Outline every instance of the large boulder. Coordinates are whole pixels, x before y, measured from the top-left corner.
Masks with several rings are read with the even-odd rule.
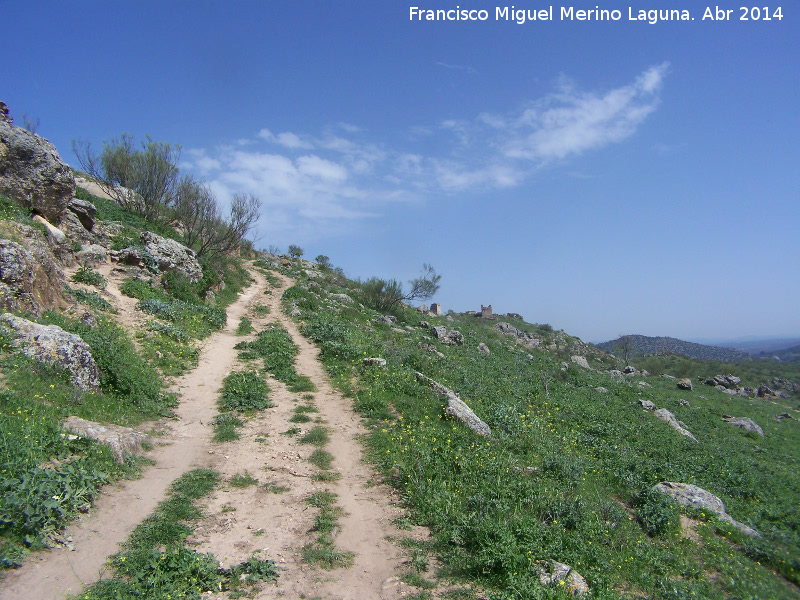
[[[10,234],[24,242],[25,246],[9,239],[0,239],[0,308],[15,311],[23,310],[38,316],[45,310],[63,305],[64,301],[61,294],[65,280],[64,274],[56,264],[55,257],[39,231],[32,227],[21,225],[13,225],[13,231],[9,231],[7,227],[0,227],[0,234]]]
[[[41,325],[5,312],[0,318],[0,322],[6,325],[11,331],[15,338],[14,344],[27,356],[38,362],[65,369],[68,373],[73,384],[82,391],[91,392],[99,389],[99,370],[91,354],[91,349],[79,336],[67,332],[55,325]]]
[[[68,165],[62,161],[53,145],[45,139],[22,128],[14,126],[8,119],[0,119],[0,192],[43,216],[52,223],[58,223],[74,193],[75,183],[72,171]]]
[[[145,249],[151,254],[156,261],[160,270],[164,272],[176,270],[184,275],[192,282],[199,281],[202,277],[202,270],[194,251],[174,240],[162,237],[146,230],[141,236]]]
[[[581,367],[587,369],[591,369],[591,368],[587,360],[584,356],[576,355],[571,357],[571,361]]]
[[[719,518],[730,523],[747,535],[755,537],[762,537],[757,531],[735,520],[727,514],[724,504],[720,498],[697,486],[690,484],[671,482],[662,482],[653,487],[654,489],[669,496],[682,505],[712,512],[717,514]]]
[[[684,378],[677,381],[677,387],[678,389],[690,391],[693,390],[693,385],[691,379]]]

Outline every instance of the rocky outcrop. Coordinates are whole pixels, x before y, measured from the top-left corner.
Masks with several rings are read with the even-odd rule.
[[[693,435],[678,422],[674,414],[665,408],[661,408],[654,411],[655,416],[667,422],[670,426],[681,434],[691,439],[696,442],[698,441]]]
[[[61,160],[54,146],[48,141],[24,129],[15,126],[6,119],[0,121],[0,192],[25,206],[53,223],[58,223],[74,193],[75,185],[73,174],[68,165]]]
[[[105,263],[107,258],[106,250],[102,246],[95,244],[91,244],[78,251],[75,256],[78,262],[82,265],[95,265]]]
[[[687,378],[682,378],[677,383],[677,389],[692,391],[693,389],[693,385],[691,380]]]
[[[646,410],[655,410],[656,408],[655,404],[651,401],[647,400],[640,400],[638,401],[641,407]]]
[[[757,531],[735,520],[727,514],[724,504],[720,498],[697,486],[690,484],[671,482],[662,482],[653,487],[654,489],[669,496],[682,505],[700,509],[708,510],[718,515],[721,520],[727,521],[747,535],[755,537],[762,537]]]
[[[55,245],[63,244],[66,240],[66,236],[62,230],[52,224],[46,219],[39,214],[33,216],[32,220],[44,226],[47,231],[48,237],[50,237]]]
[[[142,449],[142,444],[152,444],[153,440],[150,436],[132,429],[112,424],[102,424],[85,420],[75,416],[69,416],[62,425],[63,428],[77,435],[108,445],[118,461],[122,463],[127,456],[140,453]]]
[[[755,422],[751,419],[746,417],[741,417],[723,416],[723,422],[742,428],[745,432],[753,432],[757,434],[761,437],[764,437],[763,429]]]
[[[462,401],[455,392],[421,373],[415,371],[415,377],[420,381],[424,382],[441,395],[447,398],[448,402],[447,406],[445,410],[446,414],[462,423],[480,435],[486,437],[491,437],[491,431],[488,425],[481,420],[470,408],[467,404]]]
[[[538,561],[537,565],[539,572],[540,583],[544,586],[564,586],[567,593],[573,596],[582,596],[589,593],[589,587],[586,580],[570,566],[553,560],[548,561]]]
[[[75,215],[83,227],[88,231],[92,231],[94,227],[95,223],[96,207],[91,202],[77,198],[72,198],[69,202],[67,206],[68,211]]]
[[[13,315],[8,312],[0,316],[0,321],[10,329],[15,338],[15,345],[21,348],[24,354],[36,361],[64,369],[69,373],[70,379],[75,386],[85,392],[91,392],[99,389],[99,370],[91,354],[91,349],[79,336],[69,333],[54,325],[41,325]]]
[[[141,236],[145,250],[151,254],[157,263],[160,271],[165,272],[176,270],[184,275],[192,282],[199,281],[202,277],[202,270],[194,251],[174,240],[162,237],[146,230]]]
[[[499,322],[494,326],[503,333],[515,337],[517,342],[527,348],[532,349],[538,347],[542,340],[531,334],[518,329],[509,323],[505,322]]]
[[[65,280],[64,274],[55,262],[55,258],[47,243],[43,240],[40,232],[32,227],[21,225],[14,225],[11,231],[2,231],[11,234],[25,242],[25,246],[9,239],[0,239],[0,308],[16,311],[23,310],[38,316],[45,310],[64,304],[61,294]]]
[[[491,353],[490,349],[488,347],[485,343],[481,342],[478,346],[477,349],[480,353],[487,354],[487,355]]]
[[[456,330],[449,330],[444,326],[433,326],[430,330],[433,336],[446,345],[463,345],[464,341],[464,337],[462,333]]]
[[[348,295],[344,293],[340,293],[336,294],[331,294],[329,297],[333,300],[340,303],[350,305],[354,304],[354,300]]]
[[[591,368],[586,358],[583,356],[576,355],[571,357],[571,361],[575,364],[585,369],[591,369]]]

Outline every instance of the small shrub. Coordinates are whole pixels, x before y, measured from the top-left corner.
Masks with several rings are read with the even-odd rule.
[[[117,312],[115,308],[97,293],[75,288],[70,288],[69,286],[65,286],[65,291],[75,299],[79,303],[89,306],[94,309],[116,314]]]
[[[108,281],[99,273],[87,265],[82,265],[72,277],[72,281],[100,288],[104,288]]]

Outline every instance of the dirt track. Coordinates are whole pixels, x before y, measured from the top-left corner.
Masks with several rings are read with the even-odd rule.
[[[0,600],[59,600],[104,576],[106,558],[114,553],[134,528],[163,499],[168,485],[187,470],[199,467],[214,468],[223,474],[223,484],[205,501],[207,514],[189,540],[199,552],[211,552],[226,566],[240,562],[256,551],[261,558],[273,558],[283,570],[276,584],[264,584],[256,598],[318,597],[325,600],[396,599],[414,590],[399,582],[404,555],[387,537],[400,534],[391,521],[401,513],[393,503],[390,488],[373,483],[371,470],[361,462],[361,448],[355,437],[364,432],[348,401],[332,388],[317,356],[318,350],[300,335],[298,328],[280,311],[280,295],[292,281],[284,277],[281,289],[265,294],[269,287],[261,274],[253,272],[256,281],[228,310],[227,327],[205,341],[197,368],[178,379],[172,387],[182,395],[176,420],[168,422],[167,434],[150,454],[157,464],[145,470],[143,478],[106,489],[89,514],[71,525],[64,536],[71,539],[74,550],[56,549],[30,557],[21,569],[8,573],[0,585]],[[288,330],[299,350],[296,363],[297,372],[310,378],[317,388],[312,401],[331,438],[326,448],[334,457],[332,468],[342,475],[338,482],[324,483],[311,479],[317,468],[305,460],[314,448],[297,442],[298,437],[281,434],[296,425],[288,421],[302,395],[289,392],[283,384],[270,378],[271,398],[276,406],[248,420],[236,442],[213,443],[211,425],[222,380],[238,363],[234,345],[243,339],[234,334],[241,317],[248,313],[257,331],[275,320]],[[315,512],[304,501],[309,494],[323,489],[338,494],[338,503],[346,512],[335,540],[338,549],[355,552],[355,564],[349,568],[325,571],[301,562],[300,549],[314,538],[310,531]],[[131,302],[124,306],[113,276],[108,289],[122,313],[122,321],[132,325]],[[231,476],[247,472],[261,484],[239,489],[227,484]],[[257,303],[270,305],[270,314],[259,318],[249,310]],[[284,494],[272,493],[263,486],[270,483],[288,488]],[[301,424],[306,429],[315,423]]]

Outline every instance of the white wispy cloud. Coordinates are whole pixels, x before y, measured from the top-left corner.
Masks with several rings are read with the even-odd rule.
[[[266,216],[260,227],[267,238],[279,231],[285,236],[346,229],[363,220],[380,215],[387,203],[415,201],[438,194],[509,188],[519,185],[544,166],[608,146],[632,136],[659,105],[659,93],[669,68],[666,63],[648,68],[631,83],[605,91],[579,91],[573,83],[562,77],[553,93],[504,114],[482,113],[470,119],[449,119],[436,124],[408,127],[402,143],[420,147],[411,151],[392,148],[390,144],[369,139],[369,133],[354,124],[334,123],[318,134],[285,131],[277,134],[264,127],[252,139],[238,140],[233,144],[215,149],[192,149],[183,157],[186,166],[196,171],[224,201],[237,192],[253,193],[261,198]],[[437,148],[435,155],[425,151],[433,147]]]
[[[496,123],[501,123],[508,137],[504,145],[504,154],[511,158],[545,161],[564,158],[620,141],[632,135],[659,104],[658,93],[669,65],[665,63],[647,70],[629,85],[614,89],[602,94],[577,92],[569,85],[563,85],[561,90],[539,101],[511,121],[503,121],[501,117],[496,118]]]

